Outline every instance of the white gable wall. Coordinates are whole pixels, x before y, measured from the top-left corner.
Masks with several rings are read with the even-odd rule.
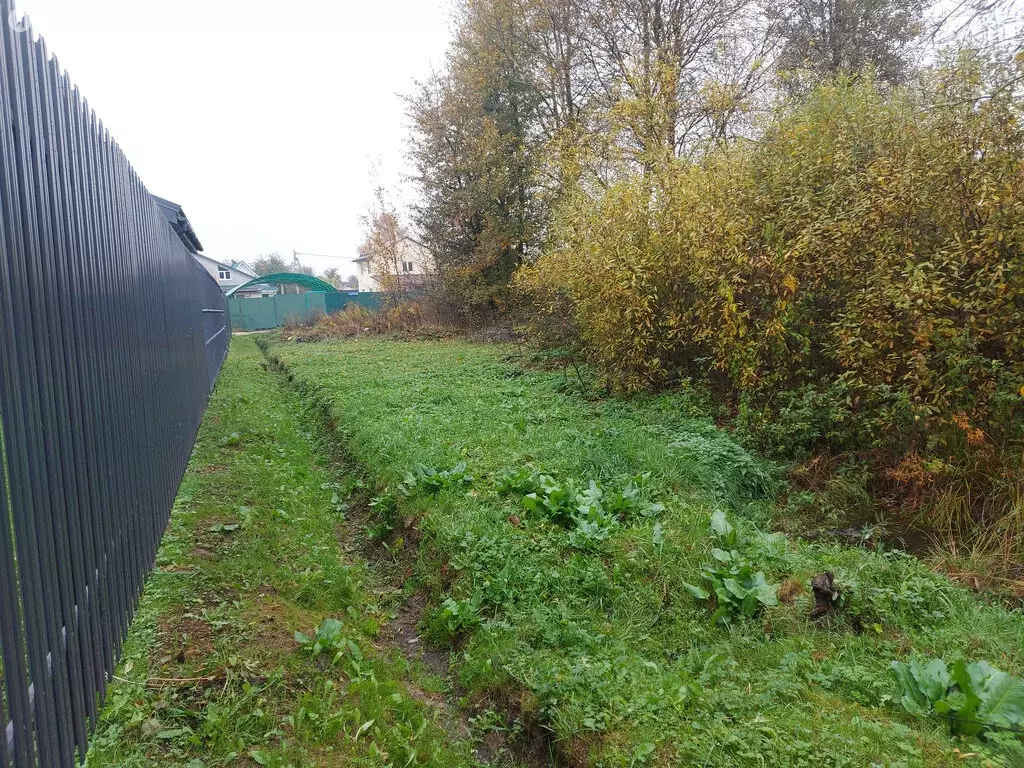
[[[401,242],[401,252],[398,259],[398,268],[400,276],[421,277],[432,274],[434,266],[432,256],[429,250],[414,240],[407,238]],[[392,265],[371,264],[370,260],[361,259],[356,261],[357,274],[360,292],[378,292],[382,290],[379,278],[381,274],[381,267],[386,267],[389,272],[393,271]]]
[[[201,254],[193,254],[197,260],[217,282],[225,294],[234,289],[251,281],[253,277],[226,264],[221,263]]]

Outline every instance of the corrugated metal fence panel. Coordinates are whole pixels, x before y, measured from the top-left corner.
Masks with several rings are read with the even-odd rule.
[[[278,327],[276,296],[263,298],[228,299],[228,303],[232,329],[239,331],[253,331],[266,330]]]
[[[14,23],[10,0],[0,0],[0,430],[0,659],[0,766],[68,766],[83,755],[145,578],[151,567],[211,389],[226,354],[230,335],[226,302],[216,282],[198,265],[168,225],[120,150],[31,31]]]
[[[349,304],[375,311],[381,310],[384,305],[384,294],[335,292],[331,293],[309,292],[305,294],[281,295],[263,298],[229,299],[231,323],[235,330],[244,331],[265,330],[280,327],[289,322],[305,323],[315,320],[318,316],[343,311]]]
[[[356,294],[348,294],[347,299],[344,306],[351,304],[373,311],[380,311],[385,307],[386,294],[378,293],[370,293],[364,292]],[[415,298],[415,294],[410,292],[406,294],[406,298]]]
[[[323,293],[308,292],[297,295],[281,295],[274,297],[277,304],[277,314],[279,324],[284,325],[295,323],[307,323],[324,314],[323,305]]]

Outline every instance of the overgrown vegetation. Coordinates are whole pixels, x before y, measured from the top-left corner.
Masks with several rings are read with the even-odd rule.
[[[948,728],[941,703],[908,711],[891,665],[921,659],[963,660],[966,669],[1003,671],[1012,682],[1024,671],[1024,617],[990,604],[939,576],[915,558],[883,546],[852,548],[822,540],[807,543],[768,532],[785,509],[776,506],[777,472],[754,459],[709,420],[704,402],[685,388],[672,394],[603,400],[582,397],[576,381],[558,372],[529,372],[501,360],[501,349],[458,342],[417,343],[364,341],[315,344],[273,343],[267,353],[310,400],[327,409],[349,451],[366,469],[383,546],[415,547],[415,574],[432,599],[421,627],[434,642],[453,649],[454,669],[468,699],[494,709],[534,714],[552,732],[558,760],[567,765],[761,765],[769,755],[773,765],[1017,765],[1023,753],[1019,737],[997,718],[981,731]],[[944,700],[959,713],[974,695],[994,710],[995,671],[972,693],[950,682]]]
[[[1024,730],[1024,680],[1010,676],[985,662],[966,663],[959,659],[950,669],[944,660],[934,659],[924,663],[914,658],[909,664],[893,662],[893,670],[903,689],[902,703],[910,713],[921,716],[932,715],[947,719],[952,730],[976,736],[986,730],[1011,732]]]
[[[556,223],[555,247],[521,277],[543,314],[569,314],[589,361],[620,391],[644,390],[690,377],[705,381],[731,409],[748,442],[771,454],[802,458],[818,454],[859,453],[874,470],[874,494],[900,496],[899,513],[969,539],[979,521],[988,537],[1004,532],[1021,539],[1021,448],[1024,443],[1024,257],[1024,200],[1022,103],[1013,88],[987,97],[1010,72],[989,70],[981,61],[961,57],[914,87],[884,88],[868,76],[823,84],[776,114],[756,142],[722,147],[697,162],[672,161],[642,177],[623,179],[597,198],[581,193],[565,204]]]
[[[436,264],[424,303],[448,325],[470,328],[502,318],[566,365],[590,364],[615,393],[646,392],[690,381],[705,390],[744,445],[770,457],[810,464],[819,483],[862,495],[864,510],[837,521],[842,528],[883,521],[936,538],[943,566],[972,583],[1015,589],[1023,580],[1024,316],[1024,185],[1024,54],[1019,0],[993,2],[738,0],[583,2],[560,0],[461,0],[455,3],[455,34],[446,65],[408,98],[417,199],[409,212],[390,211],[430,249]]]
[[[431,310],[416,302],[404,301],[376,312],[353,303],[349,305],[341,312],[322,316],[310,325],[298,325],[289,327],[284,331],[287,337],[302,341],[313,341],[354,337],[366,335],[394,335],[410,337],[439,337],[448,332]]]
[[[850,449],[887,445],[897,452],[947,456],[961,446],[1014,446],[1024,424],[1024,316],[1021,309],[1024,292],[1024,180],[1019,171],[1024,152],[1021,103],[1011,96],[983,99],[991,84],[979,65],[960,61],[958,68],[935,73],[927,90],[881,88],[870,78],[824,85],[778,116],[758,142],[711,153],[700,163],[670,163],[656,173],[619,183],[595,201],[576,199],[558,221],[557,247],[523,278],[527,287],[567,296],[590,359],[618,391],[642,390],[685,375],[712,376],[733,401],[782,421],[789,444]]]
[[[779,585],[770,585],[762,571],[757,571],[738,550],[740,540],[736,530],[719,509],[712,514],[711,525],[721,548],[712,549],[713,562],[701,566],[701,576],[709,589],[685,583],[686,590],[699,601],[714,599],[717,609],[712,617],[712,623],[727,623],[735,617],[753,618],[764,609],[778,605],[777,594]]]

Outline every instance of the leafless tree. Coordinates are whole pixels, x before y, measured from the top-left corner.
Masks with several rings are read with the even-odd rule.
[[[915,42],[919,40],[925,28],[925,12],[929,4],[927,0],[781,0],[770,7],[770,13],[776,20],[784,45],[778,62],[779,70],[829,76],[844,73],[857,73],[870,66],[882,80],[898,82],[905,80],[911,66]]]
[[[362,218],[366,236],[359,250],[360,256],[368,259],[370,274],[379,283],[381,290],[388,296],[390,305],[398,305],[407,287],[403,285],[401,264],[408,232],[401,221],[399,213],[382,189],[377,189],[374,207]]]

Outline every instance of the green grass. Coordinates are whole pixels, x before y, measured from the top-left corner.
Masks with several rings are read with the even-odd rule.
[[[390,545],[416,540],[416,575],[433,602],[422,628],[434,641],[452,649],[459,681],[470,699],[534,713],[553,734],[562,761],[569,765],[833,766],[1020,765],[1020,742],[953,738],[944,723],[911,717],[902,708],[889,664],[916,655],[986,660],[1016,676],[1024,672],[1024,617],[987,604],[900,552],[804,543],[763,533],[776,525],[777,473],[752,457],[706,418],[697,400],[686,393],[625,401],[586,399],[563,374],[527,371],[503,359],[508,349],[463,343],[356,341],[309,344],[273,343],[269,350],[309,401],[328,409],[345,448],[364,468],[375,495],[370,533]],[[530,510],[498,481],[510,471],[542,473],[584,489],[592,480],[611,490],[637,485],[646,515],[630,513],[600,536],[585,536],[546,514]],[[783,602],[749,617],[712,625],[712,607],[689,594],[716,545],[709,522],[715,509],[724,510],[738,531],[743,559],[782,588]],[[845,598],[843,610],[819,622],[811,618],[810,578],[833,570]],[[473,483],[414,484],[418,467],[449,471],[464,462]]]
[[[236,339],[212,400],[154,572],[149,580],[88,758],[88,766],[298,766],[475,765],[471,743],[447,732],[436,709],[423,701],[422,690],[444,688],[379,639],[379,627],[388,620],[388,607],[377,604],[375,576],[364,563],[343,553],[338,537],[346,511],[345,499],[359,484],[358,477],[326,459],[315,415],[266,368],[252,339]],[[327,617],[342,620],[341,636],[350,641],[336,662],[334,652],[316,658],[295,643],[294,632],[313,633]]]

